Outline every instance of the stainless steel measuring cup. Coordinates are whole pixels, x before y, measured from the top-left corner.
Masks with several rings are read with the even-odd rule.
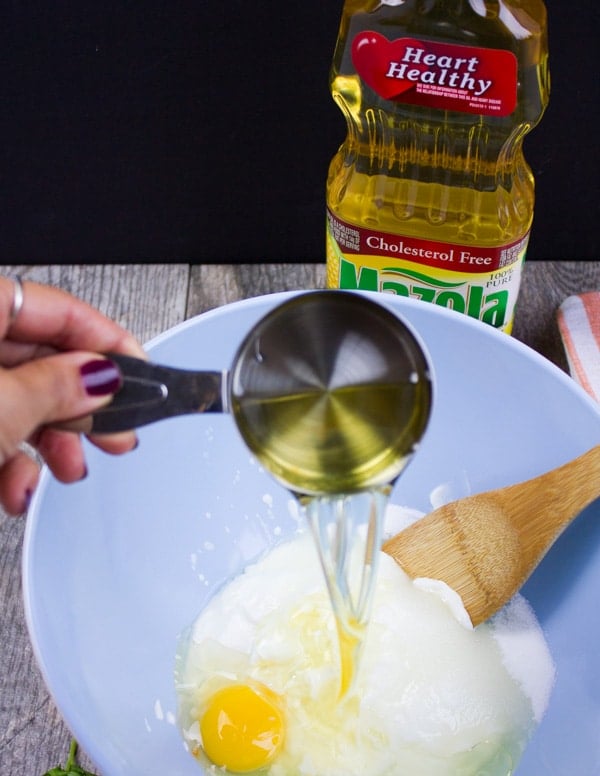
[[[361,294],[341,291],[313,291],[295,296],[272,310],[247,333],[228,371],[191,371],[162,366],[125,356],[110,354],[123,373],[124,384],[111,403],[93,415],[92,434],[125,430],[177,415],[199,412],[231,412],[244,441],[269,472],[294,493],[308,495],[352,493],[392,482],[399,474],[424,431],[430,412],[432,393],[429,364],[422,346],[410,328],[387,308]]]

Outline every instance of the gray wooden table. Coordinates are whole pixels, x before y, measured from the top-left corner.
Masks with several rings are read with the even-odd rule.
[[[61,287],[88,301],[127,327],[143,342],[183,320],[213,308],[239,299],[278,291],[324,287],[325,265],[206,265],[169,264],[165,265],[22,266],[0,266],[0,274],[18,273],[27,278]],[[10,518],[0,513],[0,776],[38,776],[65,760],[71,737],[43,684],[31,650],[23,614],[20,564],[25,520]],[[513,336],[529,345],[565,370],[566,362],[555,319],[556,308],[567,295],[600,289],[600,262],[532,262],[526,265]],[[81,752],[80,763],[94,772],[95,765]]]

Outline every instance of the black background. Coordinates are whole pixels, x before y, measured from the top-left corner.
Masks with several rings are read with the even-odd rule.
[[[328,91],[328,73],[341,14],[342,0],[274,0],[95,2],[89,0],[7,3],[0,12],[0,260],[5,263],[188,262],[194,263],[304,261],[324,261],[324,187],[328,163],[344,136],[345,124]],[[548,0],[552,86],[551,104],[541,123],[526,139],[526,155],[537,179],[537,205],[528,259],[600,259],[597,234],[600,228],[597,146],[599,130],[598,43],[600,9],[596,0]]]

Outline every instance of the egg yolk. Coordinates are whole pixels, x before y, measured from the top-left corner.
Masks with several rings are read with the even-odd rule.
[[[277,755],[283,743],[283,721],[282,716],[276,704],[276,696],[266,688],[254,689],[246,685],[230,685],[216,692],[209,700],[200,722],[203,749],[208,758],[215,764],[235,773],[247,773],[265,766]]]

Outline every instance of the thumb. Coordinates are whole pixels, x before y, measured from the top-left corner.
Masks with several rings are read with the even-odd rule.
[[[110,398],[122,385],[122,377],[118,368],[112,361],[100,357],[96,354],[80,352],[68,352],[31,360],[16,367],[0,371],[0,395],[2,399],[0,406],[0,465],[14,454],[19,444],[30,437],[40,426],[72,419],[92,412],[109,402]]]

